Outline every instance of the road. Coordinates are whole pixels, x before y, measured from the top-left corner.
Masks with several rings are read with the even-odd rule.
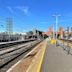
[[[59,46],[56,47],[55,45],[48,44],[45,54],[44,58],[41,69],[41,72],[72,72],[72,55],[69,54],[69,56],[66,51],[65,51]]]

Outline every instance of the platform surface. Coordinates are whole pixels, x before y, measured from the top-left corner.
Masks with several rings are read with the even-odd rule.
[[[48,44],[45,54],[41,68],[41,72],[72,72],[72,55],[69,55],[65,52],[67,51],[65,51],[59,46],[56,47],[55,45]]]

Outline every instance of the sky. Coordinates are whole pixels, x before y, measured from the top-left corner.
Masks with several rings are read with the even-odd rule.
[[[48,27],[52,26],[52,28],[53,26],[55,31],[56,27],[56,23],[55,25],[56,19],[53,15],[60,15],[58,18],[58,30],[60,26],[63,26],[65,30],[68,26],[72,27],[72,0],[0,0],[0,31],[5,31],[6,29],[6,18],[12,18],[13,20],[13,31],[16,32],[21,32],[19,31],[25,32],[35,29],[41,30],[42,31],[46,31],[44,32],[48,31]]]

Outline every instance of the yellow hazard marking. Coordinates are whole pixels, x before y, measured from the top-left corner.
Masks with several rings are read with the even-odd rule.
[[[47,45],[45,45],[44,50],[41,57],[40,62],[38,66],[37,72],[40,72],[41,67],[43,60],[46,49]]]

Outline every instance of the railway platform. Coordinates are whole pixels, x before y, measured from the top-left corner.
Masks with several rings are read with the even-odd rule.
[[[50,44],[49,43],[46,49],[45,55],[42,63],[41,70],[40,72],[72,72],[72,55],[69,54],[69,56],[66,51],[63,50],[61,46],[57,46]]]

